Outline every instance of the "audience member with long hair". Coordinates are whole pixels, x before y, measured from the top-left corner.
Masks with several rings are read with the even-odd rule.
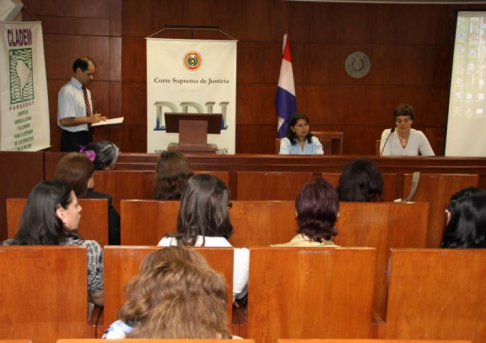
[[[223,277],[210,268],[207,263],[197,252],[184,247],[168,247],[157,251],[146,257],[142,264],[140,273],[128,283],[125,290],[126,300],[118,312],[118,320],[110,326],[102,337],[109,339],[134,338],[198,339],[231,339],[232,337],[228,330],[226,285]]]
[[[309,183],[305,184],[299,193],[295,201],[296,215],[296,219],[298,223],[298,234],[289,243],[277,244],[271,246],[278,247],[290,247],[294,246],[299,247],[307,246],[326,247],[338,247],[331,239],[339,233],[334,226],[339,214],[339,199],[335,187],[324,179],[317,179]]]
[[[175,151],[163,151],[159,157],[156,168],[153,189],[153,193],[154,199],[161,200],[179,200],[189,178],[194,175],[187,159],[181,152]]]
[[[338,188],[338,192],[340,201],[359,202],[379,202],[381,199],[383,188],[383,177],[378,167],[372,161],[362,158],[350,161],[345,166],[341,175]]]
[[[229,199],[229,192],[224,182],[215,176],[202,174],[191,177],[181,197],[180,210],[177,223],[177,233],[168,235],[162,238],[158,245],[163,246],[174,246],[178,245],[193,246],[224,247],[232,247],[228,240],[234,231],[230,220],[228,210],[231,206]],[[233,291],[233,299],[245,297],[247,291],[249,264],[249,250],[245,248],[234,249],[234,268]]]
[[[98,305],[103,306],[103,252],[99,244],[94,241],[80,239],[77,231],[80,220],[80,213],[82,209],[78,202],[77,197],[68,183],[57,180],[53,181],[45,181],[38,184],[33,188],[28,197],[21,219],[19,229],[15,237],[3,242],[2,245],[75,245],[86,246],[87,250],[88,293],[90,301]]]
[[[93,174],[94,170],[94,166],[92,162],[85,154],[77,153],[70,153],[63,157],[59,162],[55,171],[55,178],[69,183],[78,198],[95,199],[107,199],[108,205],[108,223],[109,245],[120,245],[120,216],[112,204],[112,197],[107,194],[93,191],[94,183],[94,179]]]
[[[486,192],[480,188],[470,187],[462,190],[456,193],[452,196],[446,211],[448,218],[441,245],[442,248],[486,248]]]

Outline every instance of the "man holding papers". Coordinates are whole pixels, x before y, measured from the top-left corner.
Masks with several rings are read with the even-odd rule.
[[[73,63],[73,75],[70,81],[61,88],[58,97],[58,114],[57,112],[58,125],[62,130],[60,149],[63,152],[79,151],[79,146],[84,146],[92,141],[92,137],[87,124],[97,123],[108,119],[104,116],[95,112],[92,105],[91,92],[85,87],[93,80],[96,69],[96,65],[90,57],[80,57]]]

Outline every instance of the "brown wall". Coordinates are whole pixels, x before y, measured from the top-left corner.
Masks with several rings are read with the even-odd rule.
[[[168,25],[215,26],[238,40],[236,153],[274,153],[274,140],[277,122],[274,101],[281,60],[282,35],[289,31],[298,108],[310,116],[312,130],[338,130],[344,132],[344,154],[375,154],[375,140],[380,138],[382,130],[393,125],[392,111],[401,101],[414,105],[417,115],[413,126],[424,131],[437,154],[443,154],[444,133],[447,110],[456,10],[486,9],[486,5],[415,5],[291,2],[276,0],[102,0],[23,0],[27,7],[23,12],[23,20],[42,20],[43,24],[50,107],[52,144],[58,149],[60,131],[55,125],[58,91],[71,75],[70,67],[75,58],[87,54],[97,61],[96,82],[91,84],[96,110],[113,117],[125,116],[125,125],[98,129],[95,139],[111,139],[126,152],[146,152],[146,48],[144,39]],[[366,52],[371,61],[371,71],[366,77],[356,80],[348,77],[344,69],[344,61],[349,54],[356,51]],[[199,38],[224,39],[223,35],[216,32],[165,31],[156,37]]]

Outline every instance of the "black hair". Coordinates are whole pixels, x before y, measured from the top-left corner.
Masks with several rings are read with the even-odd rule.
[[[303,119],[304,120],[309,124],[310,124],[309,119],[305,114],[298,112],[296,112],[292,114],[286,134],[287,139],[288,138],[292,145],[296,145],[298,142],[298,140],[295,133],[292,129],[297,123],[299,119]],[[312,141],[312,134],[309,130],[309,132],[306,137],[306,139],[310,144]]]
[[[383,189],[383,177],[378,167],[370,160],[362,158],[353,160],[347,163],[344,168],[339,181],[338,192],[340,201],[361,202],[374,202],[381,201],[381,197]]]
[[[84,73],[89,67],[89,62],[90,62],[95,66],[96,66],[95,62],[90,57],[86,56],[78,58],[74,61],[72,68],[74,73],[79,67]]]
[[[409,116],[412,121],[415,119],[415,113],[414,109],[411,105],[407,104],[401,104],[397,106],[398,107],[394,110],[393,114],[395,121],[398,116]]]

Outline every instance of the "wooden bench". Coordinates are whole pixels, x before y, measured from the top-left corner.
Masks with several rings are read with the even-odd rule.
[[[313,180],[314,176],[312,172],[237,172],[237,200],[294,200],[304,184]]]
[[[135,171],[120,171],[114,170],[112,171],[98,171],[94,173],[95,185],[95,190],[101,192],[111,195],[113,199],[113,205],[119,213],[121,209],[121,200],[130,199],[144,199],[149,200],[153,199],[153,193],[154,171],[139,170]],[[223,171],[194,171],[194,174],[210,174],[218,177],[228,185],[229,181],[229,172]]]
[[[427,232],[427,237],[426,246],[432,248],[439,248],[442,238],[443,232],[445,225],[445,219],[444,212],[451,196],[460,190],[467,187],[474,187],[478,186],[478,175],[462,174],[422,174],[419,181],[417,190],[412,200],[418,202],[427,202],[430,204],[429,219],[429,224]],[[410,192],[412,181],[412,174],[404,174],[403,194],[402,197],[404,198],[408,196]]]
[[[469,340],[475,343],[486,343],[486,249],[392,249],[390,270],[386,328],[386,339],[446,339]]]
[[[295,210],[294,201],[234,201],[229,213],[234,229],[234,233],[229,240],[235,247],[248,247],[252,245],[267,245],[289,241],[296,233]],[[156,245],[166,233],[173,233],[177,231],[177,218],[180,205],[179,201],[130,200],[129,200],[124,200],[121,204],[121,241],[123,245]]]
[[[234,341],[230,339],[130,339],[130,343],[182,343],[234,343]],[[61,339],[56,342],[59,343],[106,343],[106,340],[98,339]],[[255,343],[254,339],[244,339],[242,340],[238,340],[239,343]],[[109,342],[116,343],[124,343],[128,341],[122,340],[115,339],[117,340],[109,340]],[[443,342],[446,343],[466,343],[464,342]],[[427,340],[423,343],[429,343]],[[22,341],[17,343],[23,343]]]
[[[108,246],[104,248],[105,258],[105,291],[103,323],[97,326],[97,337],[100,337],[107,327],[117,319],[117,312],[125,300],[124,288],[129,281],[139,273],[141,264],[146,256],[164,247],[148,246]],[[227,306],[229,323],[232,323],[232,302],[233,268],[233,248],[193,248],[203,256],[211,267],[224,276],[227,287],[228,302]]]
[[[78,201],[82,208],[81,214],[81,218],[78,230],[82,238],[84,239],[97,241],[101,246],[108,245],[108,204],[106,199],[79,199]],[[21,218],[26,203],[26,199],[6,199],[7,215],[7,226],[8,238],[13,238],[18,231]]]
[[[248,336],[260,343],[274,343],[279,338],[326,338],[331,337],[354,338],[370,337],[371,331],[374,273],[376,252],[374,248],[285,248],[255,247],[250,249],[250,273],[248,295]]]
[[[87,259],[86,248],[78,246],[0,246],[0,297],[1,301],[0,312],[0,337],[4,338],[19,339],[31,338],[33,343],[51,343],[60,338],[70,337],[75,338],[95,338],[95,323],[88,323]]]

